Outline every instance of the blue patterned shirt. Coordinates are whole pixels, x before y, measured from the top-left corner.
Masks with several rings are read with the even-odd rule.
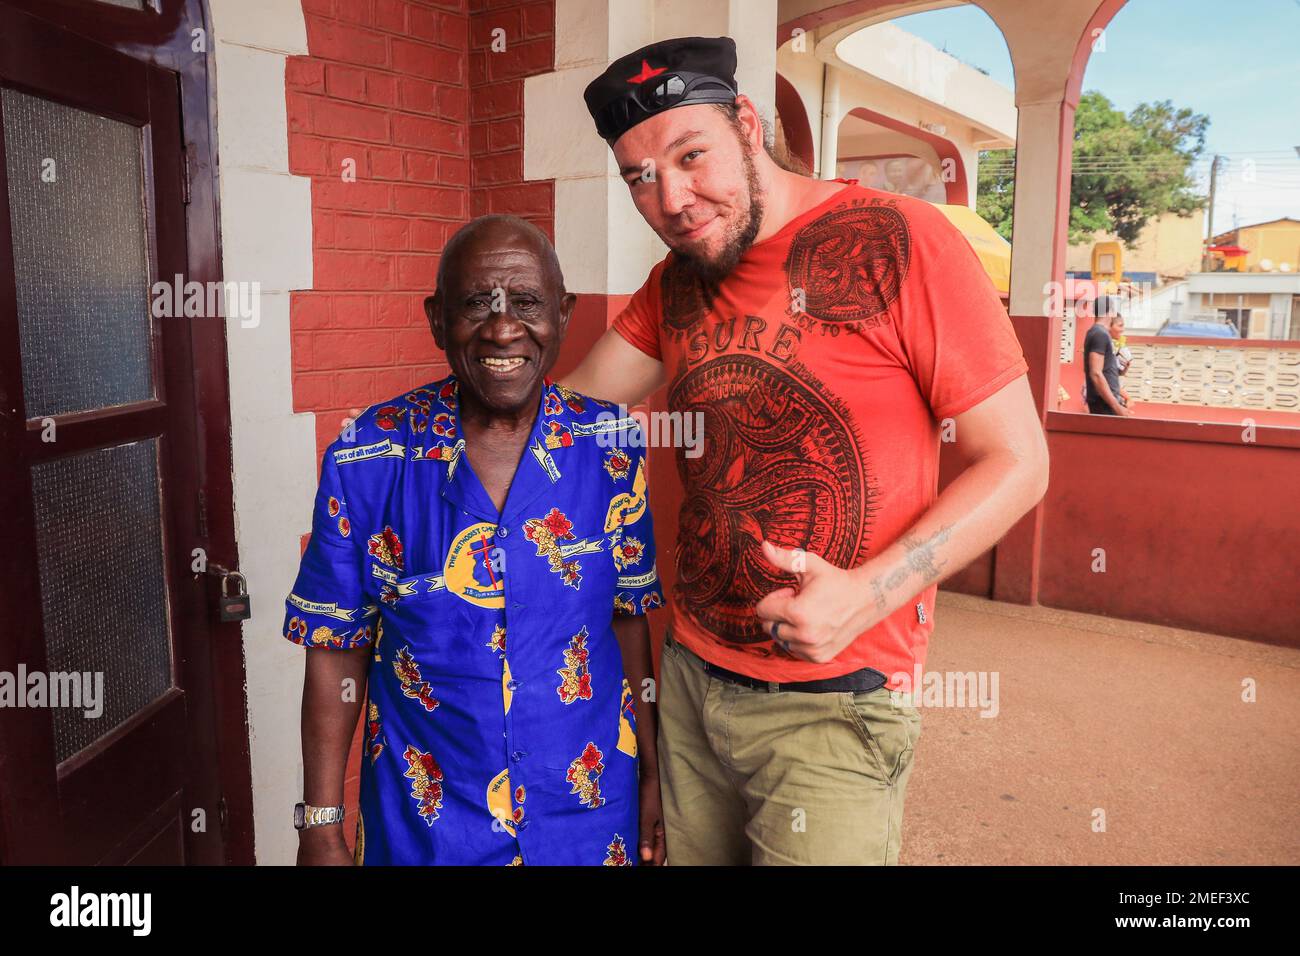
[[[286,608],[284,637],[315,651],[370,647],[356,860],[366,864],[628,864],[636,857],[638,809],[634,692],[625,677],[613,616],[638,615],[664,603],[656,571],[642,431],[614,407],[544,380],[535,425],[500,514],[470,465],[459,419],[458,382],[453,375],[366,410],[324,454],[310,540]]]

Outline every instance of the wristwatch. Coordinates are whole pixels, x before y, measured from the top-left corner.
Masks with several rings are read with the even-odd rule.
[[[294,826],[297,831],[322,826],[341,823],[344,818],[345,806],[329,807],[315,807],[299,801],[294,808]]]

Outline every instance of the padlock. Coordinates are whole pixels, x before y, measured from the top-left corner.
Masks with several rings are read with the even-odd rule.
[[[220,619],[224,622],[248,620],[251,616],[251,604],[244,577],[240,572],[232,571],[222,577],[222,594],[220,602]],[[237,578],[238,594],[230,595],[228,591],[229,583],[231,578]]]

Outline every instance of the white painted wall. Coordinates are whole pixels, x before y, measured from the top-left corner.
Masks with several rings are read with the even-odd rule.
[[[899,151],[912,153],[939,165],[933,149],[920,140],[904,139],[903,134],[879,130],[867,135],[856,121],[844,119],[855,107],[866,107],[911,125],[930,124],[957,147],[970,186],[969,203],[973,208],[979,149],[1012,147],[1015,141],[1016,110],[1013,91],[888,22],[864,28],[842,27],[830,32],[804,35],[802,53],[788,40],[777,53],[777,69],[793,84],[805,106],[813,134],[818,170],[823,148],[823,86],[831,79],[837,92],[834,116],[840,127],[835,138],[840,156]],[[834,169],[822,172],[822,178],[834,177]]]
[[[210,0],[214,46],[223,268],[225,281],[260,282],[260,325],[244,329],[238,319],[228,321],[227,336],[232,427],[235,528],[241,568],[247,579],[255,616],[243,624],[252,774],[255,852],[259,864],[292,864],[298,840],[291,824],[292,805],[301,799],[302,782],[299,719],[304,658],[302,649],[281,637],[283,603],[299,567],[299,537],[308,530],[317,476],[313,415],[292,412],[289,290],[312,288],[311,183],[289,174],[284,78],[286,56],[308,52],[300,0]]]
[[[933,109],[958,117],[975,131],[983,129],[983,138],[1015,141],[1015,104],[1012,90],[891,23],[880,23],[851,33],[834,45],[835,54],[839,60],[851,67],[922,100]]]
[[[667,250],[636,211],[625,184],[619,179],[610,150],[596,134],[581,94],[586,85],[615,59],[649,43],[677,36],[731,36],[738,47],[737,84],[770,120],[774,116],[776,0],[556,0],[556,71],[525,79],[524,177],[529,180],[553,178],[556,182],[555,221],[556,248],[569,292],[629,294],[635,291]]]
[[[940,161],[937,151],[927,143],[905,134],[881,128],[856,117],[847,117],[842,123],[838,138],[840,159],[868,155],[877,155],[893,153],[904,153],[916,155],[937,168]]]

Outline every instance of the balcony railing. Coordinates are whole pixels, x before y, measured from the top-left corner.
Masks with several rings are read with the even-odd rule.
[[[1122,382],[1135,401],[1159,403],[1300,412],[1300,343],[1289,341],[1244,340],[1238,341],[1133,337],[1128,340],[1133,362]]]

